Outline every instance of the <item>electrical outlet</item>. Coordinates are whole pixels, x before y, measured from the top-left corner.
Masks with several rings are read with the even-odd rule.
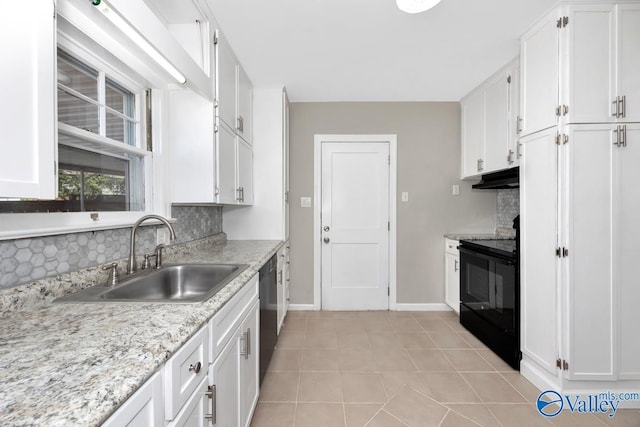
[[[407,192],[402,192],[401,194],[401,198],[402,202],[407,202],[409,199],[409,193]]]
[[[459,195],[460,193],[459,184],[458,186],[457,184],[452,186],[452,194],[455,195]]]
[[[156,235],[156,243],[157,245],[162,244],[168,245],[170,241],[170,235],[169,230],[165,227],[159,227],[161,228],[157,228]]]
[[[300,202],[300,206],[303,207],[311,207],[311,197],[301,197]]]

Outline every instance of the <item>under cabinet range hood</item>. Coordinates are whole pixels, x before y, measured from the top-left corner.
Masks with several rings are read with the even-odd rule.
[[[513,168],[488,174],[482,175],[481,181],[476,184],[472,185],[472,188],[477,189],[502,189],[519,188],[519,167],[515,167]]]

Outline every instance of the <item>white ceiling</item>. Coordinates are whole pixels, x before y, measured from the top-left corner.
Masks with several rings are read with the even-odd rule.
[[[520,35],[535,21],[551,8],[557,0],[444,0],[433,9],[422,14],[410,15],[398,10],[394,0],[208,0],[218,22],[254,85],[285,84],[291,101],[457,101],[491,74],[518,54]]]

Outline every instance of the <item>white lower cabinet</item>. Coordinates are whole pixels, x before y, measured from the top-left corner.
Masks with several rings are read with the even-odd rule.
[[[157,373],[153,376],[102,425],[113,427],[127,426],[154,427],[168,426],[209,427],[246,427],[250,425],[259,394],[259,326],[258,274],[257,274],[216,313],[206,326],[201,329],[174,354]]]
[[[459,242],[457,240],[447,239],[445,241],[445,301],[455,312],[459,314],[460,306],[460,259],[458,247]]]
[[[102,425],[106,427],[120,427],[124,426],[139,427],[159,427],[164,425],[163,399],[162,384],[162,377],[161,373],[156,373],[132,396]]]
[[[289,277],[289,244],[287,243],[277,252],[277,302],[278,300],[277,309],[277,330],[279,335],[288,310],[289,300],[289,286],[290,282]]]

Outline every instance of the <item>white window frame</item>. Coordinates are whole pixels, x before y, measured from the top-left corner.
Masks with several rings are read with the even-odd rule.
[[[130,227],[142,216],[153,212],[166,217],[170,216],[170,204],[165,203],[164,188],[161,172],[165,161],[162,151],[163,106],[166,97],[165,90],[152,89],[152,132],[153,152],[146,151],[146,113],[144,91],[152,86],[142,77],[129,70],[121,69],[119,64],[108,62],[108,58],[103,58],[95,54],[91,48],[92,41],[86,36],[79,38],[68,35],[58,27],[57,45],[75,58],[104,73],[111,79],[136,95],[136,117],[142,125],[137,127],[138,140],[143,147],[136,147],[124,144],[117,146],[123,151],[129,150],[144,156],[145,210],[141,211],[46,213],[18,213],[0,214],[0,240],[23,238],[87,231]],[[103,139],[103,137],[59,123],[63,132],[72,133],[81,132],[83,137]],[[96,221],[91,215],[95,213],[99,214]],[[56,171],[58,162],[56,147]]]

